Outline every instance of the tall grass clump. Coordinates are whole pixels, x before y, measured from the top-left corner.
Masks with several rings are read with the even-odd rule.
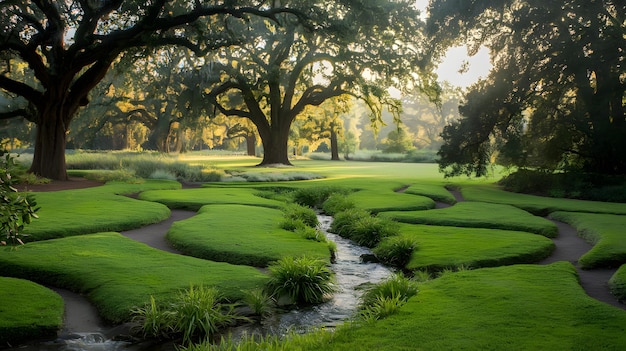
[[[365,291],[361,298],[361,302],[359,316],[364,320],[369,322],[384,318],[397,312],[402,305],[411,297],[418,293],[417,284],[401,274],[395,274],[395,275]]]
[[[198,287],[192,286],[188,289],[180,292],[174,301],[164,307],[159,306],[152,296],[149,305],[133,310],[133,320],[138,323],[141,334],[145,337],[160,338],[173,338],[181,336],[183,343],[187,344],[195,340],[207,340],[222,328],[234,324],[238,319],[245,319],[234,312],[235,304],[225,304],[223,296],[216,288]]]
[[[315,227],[319,224],[316,213],[312,208],[296,204],[291,204],[284,207],[283,211],[287,220],[300,220],[306,225],[310,227]]]
[[[345,196],[345,194],[338,193],[334,193],[329,196],[323,203],[321,209],[327,214],[333,216],[338,213],[346,210],[355,208],[356,206],[355,201]]]
[[[272,296],[262,289],[255,289],[251,290],[243,291],[244,295],[242,302],[251,310],[253,314],[262,317],[267,317],[273,313],[273,307],[276,302]]]
[[[399,231],[399,227],[397,223],[387,219],[378,217],[372,217],[369,212],[361,209],[351,209],[338,213],[335,217],[331,227],[331,231],[356,242],[357,244],[373,248],[384,238],[398,235]]]
[[[343,187],[323,186],[316,186],[314,187],[300,188],[293,192],[292,196],[295,203],[313,208],[321,208],[323,203],[333,194],[341,194],[346,195],[351,191]]]
[[[261,350],[266,351],[310,350],[324,350],[326,346],[330,344],[335,335],[335,333],[322,329],[316,329],[303,334],[292,331],[283,336],[272,334],[261,336],[253,334],[247,334],[236,340],[231,337],[226,338],[222,337],[219,343],[211,343],[207,341],[202,343],[186,346],[178,349],[182,351],[257,351]]]
[[[417,245],[413,239],[400,236],[395,236],[393,237],[385,238],[373,250],[373,252],[380,261],[388,265],[396,268],[403,269],[409,262],[413,253],[417,247]]]
[[[295,258],[288,256],[281,259],[269,266],[270,278],[266,285],[266,291],[279,301],[283,297],[289,298],[290,302],[296,304],[316,304],[325,301],[329,295],[335,291],[332,273],[323,260],[304,256]]]

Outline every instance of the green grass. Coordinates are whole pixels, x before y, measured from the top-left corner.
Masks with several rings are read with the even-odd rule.
[[[626,264],[623,264],[617,271],[609,281],[609,285],[612,293],[622,302],[626,302]]]
[[[15,250],[5,249],[0,251],[0,269],[4,274],[65,288],[88,296],[98,309],[102,317],[111,322],[118,323],[129,319],[131,309],[149,303],[150,295],[154,295],[157,300],[168,300],[178,291],[192,285],[216,286],[229,300],[236,300],[243,297],[242,290],[260,288],[268,278],[255,268],[208,261],[186,256],[172,254],[157,250],[124,237],[117,233],[99,233],[87,235],[50,240],[26,244]]]
[[[579,258],[579,262],[584,269],[589,269],[601,267],[616,267],[626,263],[626,232],[624,232],[626,221],[626,216],[569,212],[554,212],[550,216],[556,220],[570,224],[577,229],[578,235],[594,245],[592,249]]]
[[[139,199],[147,201],[159,202],[166,205],[170,208],[183,209],[198,211],[202,206],[210,204],[239,204],[259,206],[281,209],[284,203],[278,201],[260,197],[255,195],[255,190],[252,188],[225,187],[221,188],[215,187],[208,187],[207,188],[176,190],[163,190],[147,191],[140,194]]]
[[[405,268],[412,270],[419,270],[440,271],[444,269],[464,266],[473,268],[536,262],[548,256],[554,248],[554,244],[550,239],[530,233],[502,230],[475,228],[461,228],[441,226],[418,225],[402,224],[400,228],[401,235],[414,241],[417,246]]]
[[[64,310],[62,298],[55,292],[42,286],[26,280],[4,277],[0,277],[0,329],[0,345],[4,346],[8,343],[17,343],[35,339],[48,337],[52,338],[56,336],[57,331],[62,327]]]
[[[387,351],[430,350],[623,350],[626,343],[626,312],[599,302],[587,296],[578,284],[574,268],[570,263],[561,262],[549,266],[521,265],[473,270],[454,273],[419,285],[419,293],[405,304],[398,313],[374,324],[367,324],[357,328],[341,328],[335,333],[333,342],[325,346],[323,350],[383,350]]]
[[[140,184],[131,184],[114,182],[98,187],[84,189],[34,193],[37,204],[40,209],[37,213],[39,219],[35,220],[25,228],[24,233],[31,235],[25,238],[27,242],[105,231],[120,231],[137,228],[149,224],[156,223],[169,217],[170,211],[166,206],[157,203],[141,201],[117,194],[131,194],[147,189],[180,187],[180,183],[168,181],[154,181],[150,180]]]
[[[579,200],[558,198],[550,198],[518,193],[514,193],[505,191],[493,184],[462,184],[462,194],[465,199],[469,201],[475,201],[506,204],[512,205],[538,215],[545,216],[552,212],[558,211],[598,213],[617,214],[626,215],[626,204]]]
[[[442,184],[432,184],[421,182],[410,185],[405,191],[405,193],[410,194],[425,196],[430,198],[436,201],[440,201],[445,203],[452,204],[457,203],[454,197]]]
[[[461,227],[468,227],[498,229],[521,231],[531,232],[549,237],[554,237],[558,234],[558,229],[555,224],[550,221],[540,217],[534,216],[518,208],[508,205],[474,202],[460,202],[453,206],[447,208],[423,211],[392,211],[379,213],[379,216],[406,223]]]
[[[356,207],[367,210],[372,213],[376,213],[384,211],[406,211],[431,209],[435,207],[435,202],[430,198],[423,196],[400,193],[393,192],[392,190],[379,189],[377,190],[363,190],[348,195],[347,198],[355,203]]]
[[[285,256],[296,256],[304,254],[319,258],[329,259],[329,252],[326,244],[303,238],[295,233],[279,228],[284,214],[279,210],[254,206],[224,204],[224,205],[208,205],[201,208],[197,215],[186,220],[174,223],[167,235],[168,240],[178,249],[189,255],[210,260],[262,267]]]

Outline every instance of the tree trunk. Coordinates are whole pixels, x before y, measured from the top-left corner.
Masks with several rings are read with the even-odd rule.
[[[330,135],[331,156],[331,160],[340,160],[339,155],[337,134],[334,128],[334,126],[331,126]]]
[[[288,158],[288,148],[289,126],[281,129],[276,126],[269,127],[265,130],[256,126],[262,139],[263,149],[264,147],[263,161],[257,166],[268,166],[277,164],[282,165],[292,165]]]
[[[39,176],[55,180],[67,180],[65,153],[67,131],[63,116],[59,112],[52,110],[45,110],[40,113],[38,120],[33,160],[29,172]],[[42,115],[47,113],[49,115]]]
[[[250,156],[256,156],[256,135],[253,133],[248,133],[245,138],[246,138],[247,150],[247,155]]]

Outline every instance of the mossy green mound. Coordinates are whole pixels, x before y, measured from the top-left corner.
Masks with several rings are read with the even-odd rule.
[[[550,221],[540,217],[534,216],[527,212],[518,208],[508,205],[474,202],[460,202],[453,206],[447,208],[423,211],[392,211],[379,213],[379,216],[406,223],[419,224],[426,224],[443,226],[466,227],[484,228],[523,231],[539,234],[548,237],[554,237],[558,234],[558,229],[556,225]]]
[[[620,267],[610,280],[609,284],[611,291],[618,299],[624,303],[626,303],[626,264]]]
[[[52,290],[27,280],[4,277],[0,277],[0,333],[0,345],[4,346],[8,343],[16,343],[43,338],[54,337],[61,328],[63,323],[64,306],[62,298]]]
[[[626,216],[570,212],[554,212],[550,216],[556,220],[570,224],[577,229],[578,235],[594,245],[592,249],[580,257],[579,262],[583,268],[588,269],[603,267],[616,267],[626,263],[626,233],[624,229],[626,225]]]
[[[99,233],[30,243],[20,247],[16,250],[6,249],[0,251],[0,270],[15,277],[26,278],[37,282],[56,286],[87,295],[98,309],[102,317],[111,322],[118,323],[129,319],[131,308],[149,303],[151,294],[159,300],[166,300],[173,297],[179,290],[189,288],[190,284],[218,287],[225,296],[234,301],[244,296],[242,291],[261,287],[268,278],[255,268],[208,261],[169,253],[154,249],[143,244],[124,237],[117,233]]]
[[[184,209],[198,211],[202,206],[210,204],[241,204],[258,206],[272,208],[282,208],[283,202],[260,197],[254,194],[258,191],[251,188],[243,187],[230,187],[226,188],[212,187],[178,190],[163,190],[147,191],[140,194],[139,197],[142,200],[157,202],[167,205],[169,208]]]
[[[326,244],[304,238],[295,233],[280,228],[280,224],[284,218],[283,212],[275,209],[253,206],[223,204],[225,205],[207,205],[201,208],[197,215],[186,220],[174,223],[168,232],[167,237],[174,247],[191,256],[211,260],[262,267],[285,256],[299,256],[305,254],[312,257],[330,259],[329,251]]]
[[[420,270],[439,271],[443,269],[463,266],[475,268],[482,267],[490,267],[522,263],[534,263],[550,255],[554,248],[554,243],[548,238],[524,232],[476,228],[461,228],[441,226],[417,225],[402,224],[400,228],[401,235],[412,239],[418,245],[406,267],[410,270]]]
[[[407,302],[397,314],[380,321],[354,328],[341,329],[335,333],[334,341],[326,346],[324,350],[383,350],[387,351],[426,350],[622,350],[626,344],[626,312],[595,300],[586,295],[578,283],[574,267],[570,263],[561,262],[547,266],[523,265],[481,269],[452,273],[420,285],[418,294]]]

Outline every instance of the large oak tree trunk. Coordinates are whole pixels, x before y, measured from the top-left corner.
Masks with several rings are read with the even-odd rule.
[[[37,125],[36,138],[33,161],[29,171],[39,176],[55,180],[67,180],[65,153],[66,142],[67,126],[62,115],[56,111],[52,110],[43,110],[38,118],[39,122]]]
[[[246,138],[247,150],[247,155],[250,156],[256,156],[256,135],[253,133],[248,133],[245,138]]]
[[[340,160],[339,156],[338,145],[338,141],[337,134],[335,130],[334,126],[332,126],[330,132],[331,155],[331,160]]]
[[[281,128],[278,126],[274,126],[267,128],[261,128],[257,127],[261,136],[264,152],[262,162],[257,166],[268,166],[277,164],[288,165],[292,165],[288,158],[288,148],[289,124],[285,127]]]

